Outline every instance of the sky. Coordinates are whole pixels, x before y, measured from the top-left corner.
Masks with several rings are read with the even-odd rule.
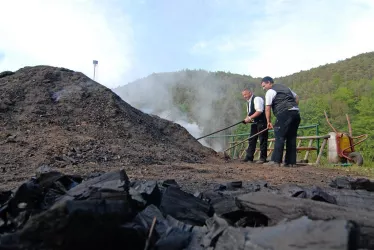
[[[0,20],[0,72],[7,70],[14,71],[26,66],[45,65],[63,67],[82,72],[93,79],[93,60],[98,60],[96,80],[109,88],[118,87],[153,73],[175,71],[185,69],[203,69],[211,71],[223,71],[261,77],[265,76],[280,77],[329,63],[333,63],[362,53],[374,51],[374,0],[105,0],[0,0],[1,11]]]

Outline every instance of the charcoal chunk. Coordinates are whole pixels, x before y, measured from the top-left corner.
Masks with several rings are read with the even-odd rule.
[[[177,188],[171,186],[166,189],[163,195],[161,202],[160,209],[164,214],[170,215],[179,220],[192,225],[196,225],[200,226],[204,225],[206,219],[213,215],[213,210],[210,204],[196,197]]]

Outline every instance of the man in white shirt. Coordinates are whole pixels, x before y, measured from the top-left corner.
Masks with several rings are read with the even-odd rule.
[[[296,146],[297,132],[301,119],[298,106],[299,98],[291,89],[284,85],[280,84],[274,84],[274,80],[269,76],[262,78],[261,84],[264,90],[267,90],[265,97],[265,111],[268,129],[274,129],[275,141],[274,150],[270,161],[266,164],[279,166],[282,162],[284,145],[286,144],[286,152],[284,162],[284,167],[291,167],[296,166],[297,151]],[[276,122],[273,127],[271,121],[271,108],[276,118]]]
[[[254,162],[254,154],[256,149],[257,139],[259,139],[260,143],[260,159],[255,163],[261,164],[266,162],[267,156],[268,129],[257,136],[251,137],[254,135],[267,128],[267,122],[264,111],[265,105],[264,107],[264,102],[263,98],[253,95],[252,91],[248,89],[243,89],[242,94],[243,98],[247,101],[247,115],[243,122],[247,123],[251,123],[250,139],[248,141],[248,147],[246,151],[246,156],[243,161],[246,162]]]

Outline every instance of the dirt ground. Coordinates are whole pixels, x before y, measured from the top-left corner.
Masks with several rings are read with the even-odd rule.
[[[343,169],[332,169],[321,167],[306,165],[295,168],[273,167],[266,166],[259,164],[255,164],[243,163],[238,160],[233,160],[226,163],[200,164],[190,164],[186,163],[171,165],[162,165],[155,167],[146,166],[139,168],[125,168],[130,179],[155,179],[159,180],[174,179],[186,190],[193,192],[197,190],[202,191],[215,185],[222,184],[232,181],[241,181],[246,182],[262,180],[273,186],[287,183],[291,183],[309,186],[314,185],[322,187],[328,186],[331,180],[339,176],[350,176],[355,178],[364,176],[357,174],[349,174]]]
[[[306,165],[295,168],[273,167],[265,166],[258,164],[243,163],[238,160],[231,160],[228,162],[220,162],[203,164],[180,163],[164,165],[147,165],[127,166],[123,167],[130,179],[131,180],[155,180],[162,181],[168,179],[174,179],[181,185],[182,189],[190,192],[201,191],[211,188],[218,184],[223,184],[232,181],[241,181],[245,182],[256,181],[266,181],[269,185],[274,186],[286,183],[291,183],[308,186],[313,185],[324,187],[328,186],[331,180],[339,176],[350,176],[356,178],[365,176],[358,174],[347,174],[346,168],[337,168],[333,169],[329,168]],[[8,190],[18,186],[23,182],[35,175],[34,170],[16,169],[14,171],[2,173],[0,180],[0,190]],[[60,169],[54,169],[64,173],[88,176],[93,174],[119,169],[113,167],[104,169],[99,167],[95,168],[86,168],[73,165],[70,165]]]

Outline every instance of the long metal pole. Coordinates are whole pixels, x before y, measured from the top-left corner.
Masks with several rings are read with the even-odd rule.
[[[269,129],[267,128],[265,128],[265,129],[253,135],[248,138],[245,139],[234,145],[230,147],[223,151],[225,152],[232,148],[233,148],[239,145],[240,144],[241,144],[250,139],[256,136],[257,136],[262,133],[266,131],[267,130]]]
[[[214,132],[207,135],[203,136],[199,138],[196,139],[198,140],[204,138],[211,135],[222,131],[237,125],[241,123],[243,123],[243,121],[239,121],[241,122],[238,122],[230,126]]]

